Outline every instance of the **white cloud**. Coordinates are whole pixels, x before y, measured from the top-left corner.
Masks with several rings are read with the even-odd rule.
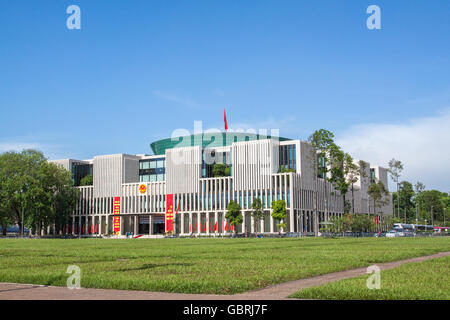
[[[407,180],[413,183],[420,181],[424,183],[428,189],[434,188],[443,191],[450,191],[450,109],[446,109],[435,116],[429,117],[410,119],[401,124],[362,124],[354,126],[337,136],[336,142],[354,157],[368,161],[373,165],[387,166],[388,161],[393,158],[402,161],[404,168],[401,180]],[[390,180],[391,190],[393,184]]]
[[[41,148],[39,144],[34,143],[30,143],[16,142],[18,143],[12,142],[0,142],[0,152],[4,152],[13,151],[19,152],[25,149],[35,149],[40,150]]]
[[[56,145],[33,143],[35,142],[19,142],[11,140],[12,141],[0,141],[0,153],[13,151],[20,152],[26,149],[32,149],[37,150],[43,152],[45,157],[51,160],[67,158],[67,154],[66,153],[61,146]]]
[[[184,97],[170,93],[164,92],[157,90],[153,90],[153,95],[161,99],[165,100],[193,108],[200,108],[201,106],[200,104],[192,100],[191,98],[183,96]]]

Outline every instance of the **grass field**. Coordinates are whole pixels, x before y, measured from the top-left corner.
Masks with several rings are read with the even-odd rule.
[[[318,299],[358,300],[365,299],[375,300],[379,299],[386,300],[424,300],[428,299],[441,300],[450,300],[450,257],[443,257],[422,262],[406,264],[394,269],[381,271],[381,285],[379,290],[374,289],[370,290],[367,288],[366,283],[369,275],[350,279],[346,279],[317,287],[302,290],[291,297],[297,298]]]
[[[450,250],[450,238],[356,238],[334,239],[312,238],[279,238],[252,239],[128,239],[118,240],[96,239],[76,239],[72,240],[52,239],[0,239],[0,282],[13,282],[65,286],[68,275],[66,271],[69,265],[78,265],[82,271],[81,287],[193,293],[233,294],[287,281],[384,262],[398,260]]]

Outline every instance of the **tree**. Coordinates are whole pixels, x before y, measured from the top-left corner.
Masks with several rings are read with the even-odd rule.
[[[230,222],[230,224],[234,226],[234,233],[236,236],[237,232],[237,226],[243,222],[243,217],[241,211],[241,207],[236,201],[232,200],[228,203],[227,208],[227,212],[225,216]]]
[[[58,227],[62,222],[66,223],[68,217],[73,210],[78,196],[78,190],[72,186],[72,182],[70,174],[67,170],[48,162],[41,152],[34,150],[25,150],[19,153],[13,152],[7,152],[0,155],[0,198],[1,204],[0,208],[1,222],[6,223],[16,222],[21,230],[24,224],[40,232],[42,227],[54,224]]]
[[[7,212],[7,216],[13,215],[14,222],[18,224],[20,230],[22,230],[23,222],[27,218],[28,212],[26,208],[30,206],[32,199],[31,194],[33,187],[39,183],[38,172],[42,164],[47,162],[44,156],[40,151],[31,150],[24,150],[20,153],[14,152],[6,152],[1,154],[0,177],[0,186],[3,196],[3,211]],[[24,219],[21,218],[23,214]]]
[[[414,201],[416,212],[416,222],[418,222],[420,215],[420,211],[419,200],[418,196],[421,195],[419,194],[425,190],[425,185],[421,182],[419,181],[418,180],[414,186],[415,192]]]
[[[284,220],[286,217],[286,204],[284,200],[274,200],[276,201],[272,201],[272,211],[271,215],[275,220],[279,222],[277,226],[279,229],[279,233],[281,236],[281,233],[286,226],[285,222],[284,224]]]
[[[220,163],[216,163],[213,165],[212,172],[214,177],[219,177],[230,176],[230,169],[226,164]]]
[[[330,146],[334,143],[334,134],[330,131],[323,129],[314,131],[308,138],[308,142],[312,145],[311,154],[311,162],[313,173],[313,180],[315,185],[313,194],[314,218],[314,223],[313,223],[315,232],[319,231],[318,230],[318,211],[318,199],[317,184],[319,175],[325,179],[328,171],[327,165],[328,163],[327,159],[327,155],[329,151]],[[327,195],[325,189],[325,211],[328,212]]]
[[[352,232],[370,232],[374,230],[375,228],[375,224],[373,220],[369,215],[361,214],[354,214],[353,216],[352,214],[351,224],[351,228]]]
[[[259,229],[260,222],[264,215],[262,203],[260,199],[255,197],[252,203],[252,213],[251,213],[254,219],[255,228],[255,232],[257,233]]]
[[[412,210],[414,205],[413,200],[414,195],[415,195],[412,184],[410,182],[406,181],[402,181],[399,185],[399,190],[396,199],[399,203],[398,206],[403,210],[404,214],[404,223],[407,223],[407,220],[411,220],[414,215],[414,213]],[[400,217],[400,214],[398,214],[398,217]]]
[[[83,177],[80,181],[80,186],[92,186],[93,184],[93,175],[91,174],[86,175],[88,176]]]
[[[389,192],[381,181],[377,181],[370,184],[367,192],[369,196],[373,201],[374,205],[374,213],[376,216],[377,212],[377,208],[381,208],[381,207],[389,202],[389,199],[385,198],[389,195]]]
[[[338,146],[334,144],[331,144],[329,149],[330,161],[330,176],[327,180],[332,184],[335,189],[339,191],[343,198],[343,203],[344,213],[348,213],[350,208],[349,201],[346,200],[346,195],[348,192],[350,185],[352,190],[352,198],[354,198],[353,187],[354,183],[358,182],[359,170],[359,166],[355,165],[353,158],[349,154],[344,152]],[[351,206],[354,207],[354,199],[352,199],[353,203]]]
[[[437,190],[427,190],[422,192],[416,197],[416,201],[418,201],[420,206],[420,210],[422,213],[422,219],[427,221],[427,223],[432,223],[436,221],[443,221],[444,215],[444,208],[443,195],[446,195],[446,193],[443,193]]]
[[[288,168],[285,166],[281,166],[280,168],[280,172],[283,173],[295,172],[296,171],[292,168]]]
[[[388,171],[390,174],[391,179],[396,183],[397,188],[397,192],[398,194],[399,186],[399,179],[403,170],[403,165],[400,161],[393,158],[389,161],[388,165],[389,167]],[[397,212],[399,218],[399,202],[397,202]]]

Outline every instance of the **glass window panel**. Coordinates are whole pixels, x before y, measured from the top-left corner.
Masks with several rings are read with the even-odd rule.
[[[156,168],[156,161],[155,160],[151,160],[150,163],[150,168]]]

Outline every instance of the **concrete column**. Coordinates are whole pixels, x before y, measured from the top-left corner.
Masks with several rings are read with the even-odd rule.
[[[100,215],[99,217],[98,230],[98,234],[101,235],[102,233],[102,226],[104,217]]]
[[[206,234],[210,234],[210,212],[207,212],[206,215],[206,226],[207,226],[206,230]]]
[[[270,233],[274,233],[274,220],[272,216],[271,215],[271,211],[269,212],[270,222]]]
[[[250,213],[251,219],[250,224],[251,224],[250,228],[250,232],[253,233],[255,233],[254,223],[255,224],[254,218]]]
[[[181,226],[180,224],[181,230],[181,234],[184,234],[185,233],[184,226],[185,214],[183,211],[181,214]]]
[[[123,215],[120,215],[119,217],[120,221],[119,219],[120,223],[120,235],[123,235],[124,233],[124,226],[125,220]]]
[[[139,220],[137,215],[135,215],[134,218],[134,233],[135,235],[138,234],[139,228],[138,229],[138,224]]]
[[[246,219],[246,215],[247,213],[243,211],[242,214],[243,218],[242,229],[242,233],[245,233]]]
[[[152,235],[153,233],[153,216],[151,215],[149,215],[149,235]]]
[[[217,233],[220,229],[219,223],[218,220],[218,212],[216,211],[214,215],[214,220],[213,229],[215,226],[217,222],[217,231],[214,231],[214,233]]]
[[[189,220],[190,230],[188,230],[189,233],[193,233],[193,224],[192,226],[193,218],[193,213],[191,212],[189,212]]]
[[[289,216],[288,218],[290,222],[289,225],[289,230],[286,230],[286,232],[294,232],[295,228],[294,227],[294,212],[292,204],[292,197],[291,199],[291,209],[290,209],[286,212],[289,212]]]

